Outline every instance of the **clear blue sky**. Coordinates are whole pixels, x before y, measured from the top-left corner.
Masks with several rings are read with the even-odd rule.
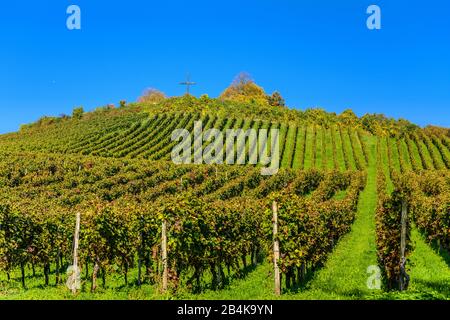
[[[176,1],[129,0],[125,1],[37,0],[1,2],[0,11],[0,132],[15,131],[20,124],[33,121],[43,115],[69,114],[73,107],[81,105],[88,110],[121,100],[134,101],[146,87],[155,87],[170,95],[181,95],[184,89],[178,85],[189,71],[198,84],[192,91],[196,96],[205,93],[217,97],[239,71],[246,71],[269,92],[279,89],[289,106],[301,109],[319,107],[338,113],[350,107],[359,115],[367,113],[383,113],[396,118],[403,117],[421,125],[434,124],[450,127],[450,3],[444,0],[412,1],[401,0],[293,1],[280,0]],[[382,12],[382,30],[372,32],[366,28],[366,8],[372,4],[380,5]],[[79,5],[82,11],[82,31],[69,31],[66,27],[66,9],[71,4]]]

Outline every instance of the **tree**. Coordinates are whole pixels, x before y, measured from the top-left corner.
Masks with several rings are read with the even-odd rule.
[[[424,131],[429,134],[439,136],[443,135],[448,136],[450,137],[450,129],[437,126],[429,125],[424,128]]]
[[[326,126],[328,126],[332,120],[331,119],[330,114],[325,111],[324,109],[318,108],[310,108],[305,110],[304,114],[308,122],[314,123]]]
[[[345,124],[348,125],[356,125],[357,121],[358,123],[358,118],[355,114],[351,109],[347,109],[341,114],[337,117]]]
[[[271,106],[284,107],[285,105],[285,101],[281,95],[278,91],[274,91],[271,96],[268,96],[268,101]]]
[[[83,107],[77,107],[79,108],[74,108],[72,113],[72,117],[73,119],[77,119],[77,120],[81,119],[84,113],[84,111]]]
[[[232,86],[237,87],[242,87],[250,83],[254,83],[254,81],[250,74],[246,72],[240,72],[235,78],[232,83]]]
[[[257,85],[248,73],[240,72],[236,77],[230,86],[220,95],[219,99],[226,101],[231,101],[245,103],[254,103],[266,105],[268,104],[267,96],[263,88]]]
[[[139,98],[138,102],[143,103],[157,104],[158,103],[166,99],[166,95],[162,92],[154,88],[149,88],[144,91],[143,95]]]
[[[375,135],[381,135],[386,134],[385,129],[389,120],[382,114],[365,114],[361,119],[361,121],[363,128],[369,132],[370,132]]]

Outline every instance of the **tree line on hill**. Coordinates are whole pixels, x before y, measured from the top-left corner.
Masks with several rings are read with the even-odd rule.
[[[340,114],[327,112],[320,108],[312,108],[304,110],[292,109],[286,107],[285,101],[281,94],[277,91],[267,95],[264,89],[255,82],[248,73],[242,72],[237,75],[229,87],[224,90],[218,98],[211,98],[205,94],[198,98],[188,94],[180,97],[169,97],[163,92],[154,88],[146,89],[136,102],[128,104],[125,100],[120,101],[118,109],[112,104],[98,108],[87,114],[82,107],[74,108],[71,116],[63,114],[58,117],[52,117],[44,116],[34,123],[21,126],[21,131],[32,128],[43,127],[66,121],[78,121],[84,118],[88,119],[93,116],[101,115],[105,112],[139,112],[143,111],[151,113],[181,111],[191,111],[205,113],[214,113],[219,115],[252,118],[259,118],[271,121],[301,122],[312,123],[327,127],[336,124],[340,124],[356,128],[361,128],[375,135],[403,137],[422,128],[404,119],[397,119],[389,118],[382,114],[369,114],[359,117],[349,108]],[[450,129],[433,126],[428,126],[423,130],[429,134],[450,136]]]

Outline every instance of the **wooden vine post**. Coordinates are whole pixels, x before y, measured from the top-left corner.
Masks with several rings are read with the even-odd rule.
[[[273,200],[273,207],[272,205],[273,213],[273,255],[274,271],[274,275],[275,293],[277,296],[281,295],[281,289],[280,272],[278,263],[279,261],[280,256],[278,236],[278,211],[277,202]]]
[[[401,250],[400,273],[400,290],[402,291],[407,289],[409,282],[409,277],[406,272],[406,247],[407,225],[407,204],[406,200],[402,201],[401,224]]]
[[[74,234],[73,258],[73,263],[71,273],[68,280],[67,284],[68,286],[71,290],[74,295],[79,287],[79,281],[80,281],[79,277],[78,254],[79,241],[80,221],[80,215],[79,211],[76,215],[76,222]]]
[[[143,245],[141,244],[139,249],[138,256],[138,286],[141,286],[142,282],[141,283],[141,278],[142,260],[142,249]],[[144,233],[145,232],[141,231],[140,236],[141,239],[145,238],[144,237]]]
[[[163,292],[166,292],[168,285],[168,271],[167,250],[167,223],[165,219],[162,223],[162,236],[161,243],[162,259],[163,269],[162,288]]]

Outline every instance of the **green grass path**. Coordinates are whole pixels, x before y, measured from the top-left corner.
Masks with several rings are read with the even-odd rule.
[[[370,274],[367,273],[367,268],[371,265],[377,265],[375,241],[375,217],[374,215],[377,203],[376,188],[376,140],[371,138],[368,142],[368,149],[370,156],[368,170],[367,168],[368,176],[367,185],[361,194],[355,221],[350,232],[341,239],[325,264],[324,268],[318,271],[305,290],[297,294],[293,295],[293,298],[300,299],[350,299],[361,298],[372,292],[367,287],[367,280]]]
[[[450,255],[445,253],[438,254],[425,240],[418,230],[413,227],[411,237],[414,244],[414,249],[409,258],[408,271],[411,280],[408,290],[404,292],[399,292],[383,293],[373,297],[376,299],[424,299],[428,300],[433,299],[450,300]]]
[[[410,260],[411,269],[410,274],[411,278],[411,282],[409,290],[413,293],[415,291],[425,293],[424,298],[431,295],[437,298],[443,298],[450,299],[450,267],[447,263],[450,263],[450,260],[447,254],[447,262],[444,259],[445,252],[442,256],[435,252],[430,245],[426,242],[417,229],[412,229],[412,237],[415,247],[411,255]]]

